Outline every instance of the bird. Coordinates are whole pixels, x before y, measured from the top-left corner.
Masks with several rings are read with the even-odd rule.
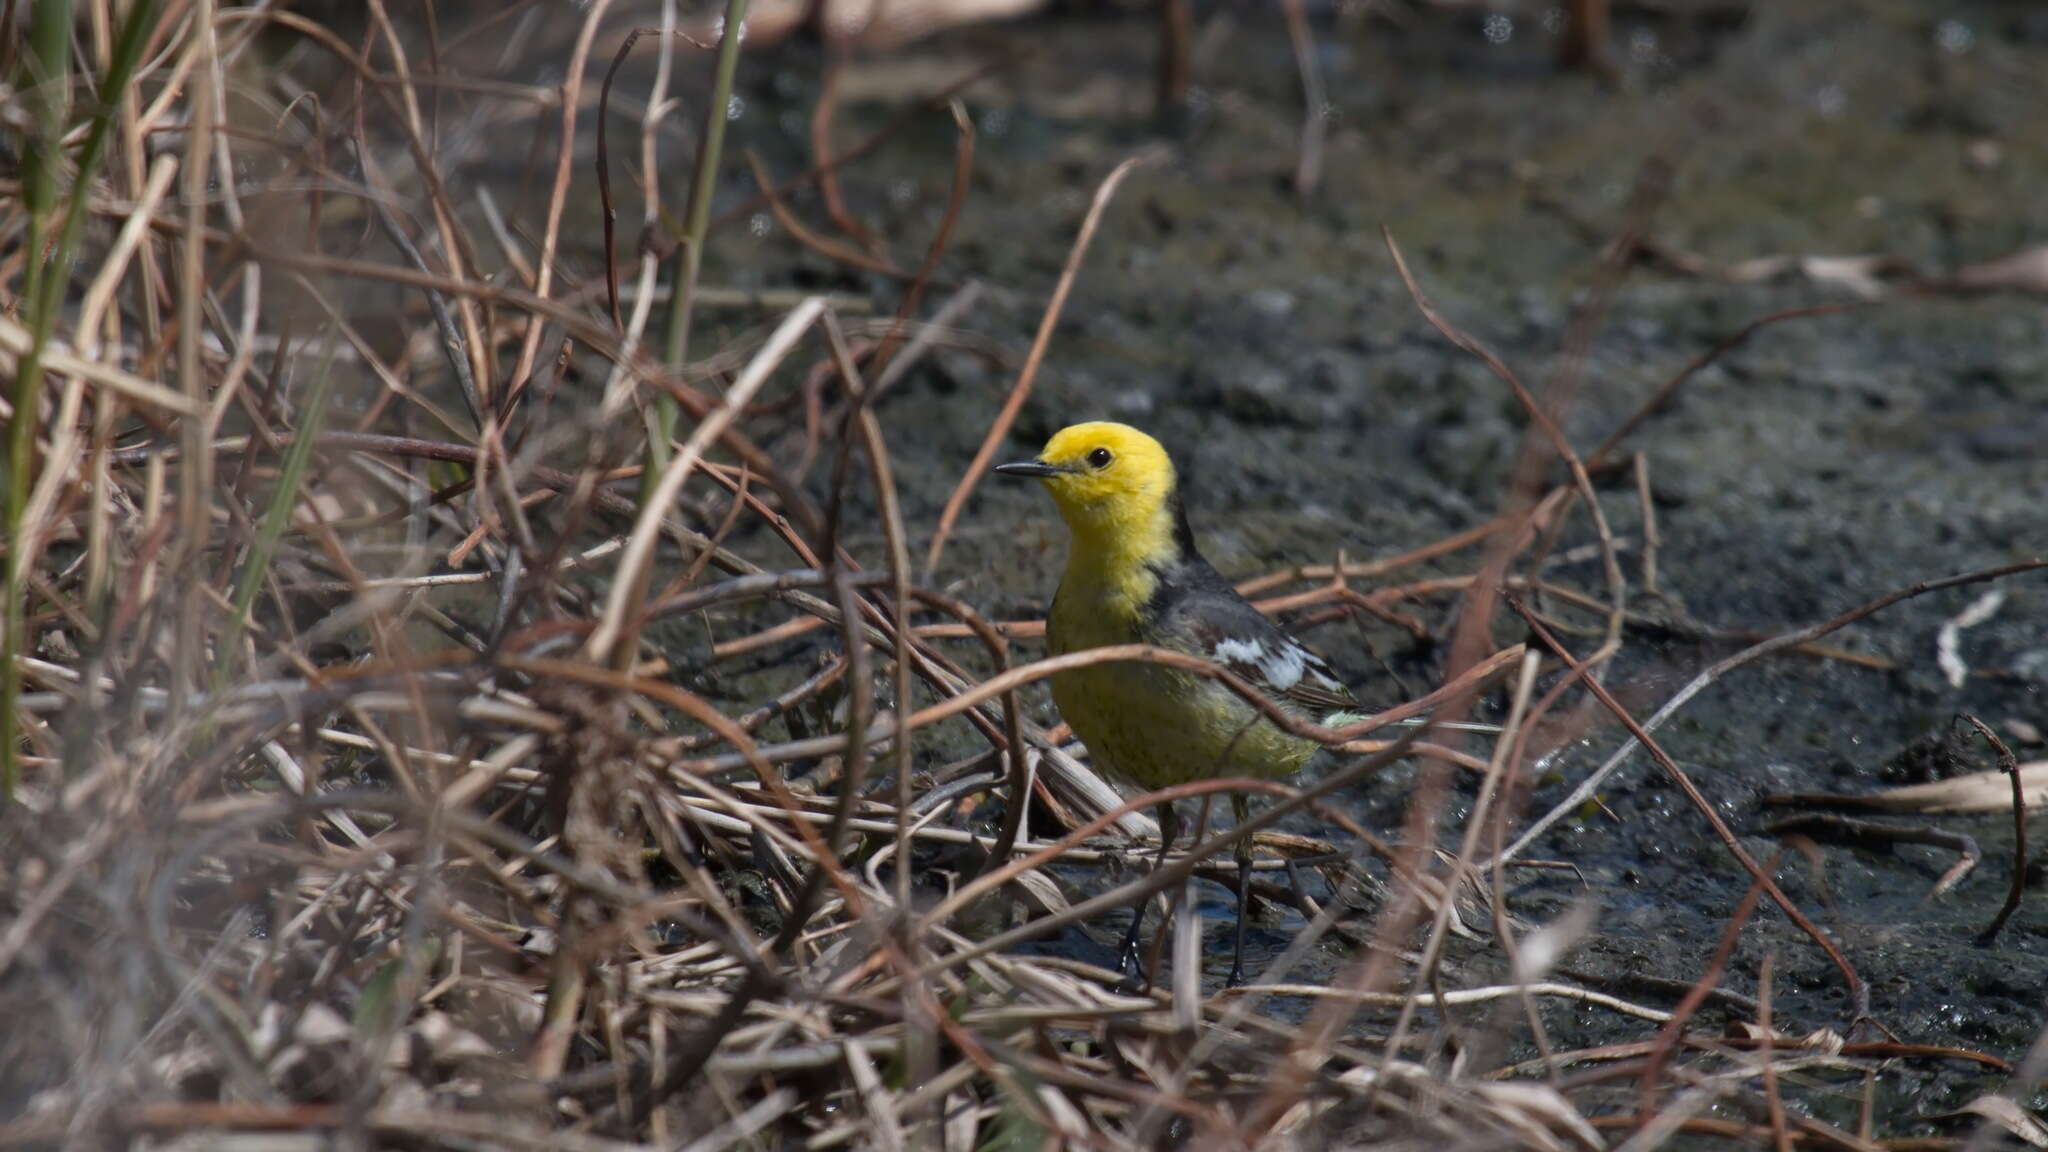
[[[1290,715],[1325,724],[1349,722],[1357,699],[1324,658],[1290,636],[1246,601],[1201,553],[1190,525],[1178,470],[1159,440],[1127,424],[1099,421],[1074,424],[1055,433],[1033,460],[996,465],[1001,475],[1039,479],[1065,522],[1070,540],[1066,564],[1047,618],[1047,643],[1052,656],[1138,642],[1198,656],[1232,672]],[[1052,673],[1051,690],[1057,709],[1100,767],[1149,791],[1203,778],[1287,776],[1304,767],[1319,743],[1285,730],[1221,682],[1193,671],[1156,663],[1120,661],[1084,665]],[[1238,911],[1230,985],[1241,983],[1251,840],[1241,836],[1235,846]],[[1156,807],[1162,835],[1159,858],[1162,863],[1178,831],[1172,804]],[[1119,957],[1120,969],[1133,959],[1145,908],[1140,905]],[[1242,793],[1231,796],[1239,826],[1248,818],[1248,802]]]

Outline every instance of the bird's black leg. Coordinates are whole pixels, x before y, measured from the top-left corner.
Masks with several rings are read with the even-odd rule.
[[[1117,971],[1135,983],[1134,967],[1138,959],[1137,952],[1142,924],[1150,904],[1150,898],[1137,903],[1133,909],[1133,919],[1118,950]]]
[[[1143,966],[1139,960],[1138,946],[1142,925],[1151,902],[1149,897],[1137,904],[1133,911],[1133,919],[1120,948],[1117,970],[1135,983],[1143,978]],[[1178,814],[1169,802],[1155,807],[1155,814],[1161,835],[1160,847],[1154,862],[1154,871],[1162,867],[1177,835]]]
[[[1236,881],[1237,919],[1234,935],[1233,963],[1226,986],[1235,987],[1243,982],[1243,964],[1249,906],[1248,901],[1253,847],[1250,835],[1239,835],[1234,844],[1234,854],[1237,871]],[[1237,827],[1241,828],[1247,823],[1249,815],[1249,801],[1243,794],[1232,794],[1233,812]]]

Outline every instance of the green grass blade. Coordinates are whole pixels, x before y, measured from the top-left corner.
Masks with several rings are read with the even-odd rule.
[[[29,213],[29,255],[24,283],[32,341],[20,365],[14,395],[14,419],[6,441],[6,520],[10,544],[6,565],[6,632],[0,651],[0,803],[11,803],[19,780],[19,738],[17,708],[21,687],[20,659],[28,654],[26,553],[20,548],[30,487],[44,347],[54,327],[87,206],[88,192],[111,134],[117,95],[128,87],[137,68],[156,5],[154,0],[137,0],[122,27],[109,66],[96,89],[101,97],[79,158],[70,202],[48,262],[40,260],[55,207],[69,80],[69,40],[73,17],[70,0],[45,0],[32,6],[31,43],[32,78],[41,112],[26,151],[24,201]]]
[[[741,44],[749,0],[727,0],[711,95],[705,113],[703,135],[686,210],[685,239],[676,256],[676,270],[670,298],[665,361],[671,372],[679,371],[687,361],[693,302],[709,223]],[[675,399],[663,391],[654,400],[642,486],[643,499],[651,492],[666,462],[678,415]]]
[[[301,418],[283,458],[278,483],[244,564],[237,573],[232,599],[233,608],[216,652],[214,686],[216,693],[223,687],[250,618],[254,600],[288,523],[327,408],[337,344],[331,323],[325,331],[325,346],[319,370],[301,410]]]

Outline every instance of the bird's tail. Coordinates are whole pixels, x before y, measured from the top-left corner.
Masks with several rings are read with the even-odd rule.
[[[1477,722],[1457,722],[1453,723],[1438,723],[1438,727],[1452,730],[1490,734],[1500,734],[1503,730],[1500,725]],[[1324,727],[1341,728],[1370,718],[1367,714],[1346,711],[1330,713],[1323,721]],[[1419,727],[1432,723],[1428,718],[1417,717],[1394,721],[1398,726]]]

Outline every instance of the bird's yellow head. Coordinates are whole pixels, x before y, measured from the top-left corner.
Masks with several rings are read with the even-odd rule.
[[[1075,538],[1076,551],[1093,553],[1107,560],[1126,558],[1142,561],[1152,559],[1174,547],[1176,470],[1166,451],[1154,438],[1130,426],[1112,422],[1090,422],[1070,426],[1053,435],[1035,460],[996,466],[997,473],[1041,479]]]

